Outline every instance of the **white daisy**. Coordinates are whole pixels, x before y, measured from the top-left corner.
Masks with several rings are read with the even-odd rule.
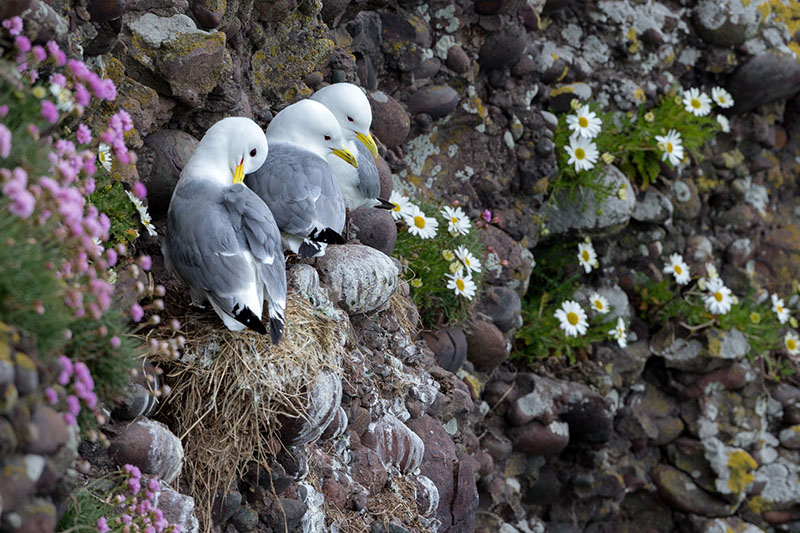
[[[723,115],[719,114],[716,117],[716,119],[722,132],[726,133],[730,133],[730,123],[728,118]]]
[[[688,283],[690,279],[690,271],[688,266],[685,262],[681,255],[677,253],[672,253],[669,258],[669,262],[663,267],[662,272],[666,274],[673,274],[676,282],[680,285],[684,285]]]
[[[474,296],[477,289],[476,285],[469,274],[465,275],[463,269],[459,269],[458,271],[452,274],[447,274],[444,276],[448,279],[446,288],[454,290],[456,294],[464,297],[471,301]]]
[[[663,152],[662,157],[662,161],[669,160],[670,164],[674,166],[681,162],[683,160],[684,154],[681,135],[675,129],[670,129],[666,136],[655,136],[658,148]]]
[[[148,211],[147,207],[143,204],[141,200],[134,195],[129,191],[124,191],[135,207],[139,215],[141,224],[146,228],[150,236],[156,236],[157,234],[155,227],[152,223],[151,216]]]
[[[704,297],[704,302],[707,310],[714,314],[720,315],[725,314],[730,310],[733,303],[730,289],[725,286],[720,278],[714,278],[707,283],[708,295]]]
[[[786,349],[790,355],[797,355],[800,351],[800,339],[795,331],[791,330],[786,333],[784,340],[784,345]]]
[[[455,249],[454,252],[456,256],[463,264],[467,268],[468,272],[480,272],[482,267],[480,261],[464,246],[462,245]]]
[[[559,327],[564,331],[567,336],[577,337],[586,333],[588,327],[587,316],[585,312],[577,302],[569,300],[562,302],[561,308],[556,311],[554,315],[560,322]]]
[[[569,156],[568,164],[574,164],[577,171],[586,170],[593,168],[598,159],[599,153],[594,142],[582,137],[572,136],[570,139],[570,144],[564,148]]]
[[[456,257],[452,250],[444,249],[442,251],[442,257],[447,261],[454,261]]]
[[[783,299],[779,298],[777,294],[772,294],[771,299],[773,307],[772,308],[776,314],[780,323],[783,324],[789,320],[790,316],[788,309],[785,308]]]
[[[684,95],[682,100],[685,110],[697,116],[705,116],[711,111],[711,99],[705,93],[701,93],[698,88],[690,88]]]
[[[591,272],[592,268],[598,266],[597,254],[596,253],[591,242],[579,243],[579,251],[578,255],[579,263],[584,269],[587,274]]]
[[[110,148],[110,146],[104,143],[100,143],[98,150],[98,160],[103,168],[107,171],[111,172],[112,162],[112,158]]]
[[[576,110],[576,114],[568,116],[566,120],[569,129],[577,136],[585,138],[590,140],[597,136],[601,129],[602,121],[595,113],[590,110],[588,105],[585,105]]]
[[[408,197],[402,195],[396,191],[393,191],[390,196],[389,202],[393,203],[395,207],[392,209],[391,213],[394,220],[401,220],[405,215],[410,214],[412,205]]]
[[[723,88],[719,86],[712,88],[712,98],[716,104],[723,108],[730,108],[734,103],[733,99],[729,92]]]
[[[608,332],[611,337],[617,340],[619,346],[623,348],[627,346],[627,333],[625,323],[622,317],[618,317],[616,327]]]
[[[50,93],[55,97],[57,110],[69,113],[74,109],[74,101],[72,97],[72,92],[68,89],[65,88],[60,85],[54,83],[50,85]]]
[[[469,219],[460,207],[452,208],[448,206],[444,206],[441,212],[448,221],[448,232],[452,235],[466,235],[469,231],[471,227],[471,223]]]
[[[410,203],[410,213],[404,215],[404,220],[408,227],[408,231],[412,234],[424,239],[432,238],[436,235],[438,227],[438,221],[434,218],[426,216],[419,207]]]
[[[604,315],[610,312],[608,300],[604,297],[600,295],[595,291],[589,298],[591,307],[596,313]]]

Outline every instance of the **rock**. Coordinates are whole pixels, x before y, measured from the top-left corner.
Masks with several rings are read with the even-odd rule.
[[[180,474],[184,458],[184,454],[181,442],[164,424],[146,418],[142,418],[133,422],[109,426],[110,442],[109,451],[118,467],[128,463],[138,467],[143,473],[153,475],[169,484]]]
[[[388,473],[379,455],[372,450],[366,447],[363,447],[352,450],[352,475],[354,480],[364,486],[372,494],[377,494],[382,490],[388,478]]]
[[[332,478],[329,478],[324,481],[321,488],[321,491],[325,497],[325,500],[333,505],[338,509],[344,509],[346,504],[348,492],[345,486]]]
[[[789,99],[800,91],[800,64],[795,57],[791,54],[775,50],[770,50],[755,56],[751,58],[737,69],[730,78],[726,88],[731,92],[735,103],[733,111],[738,114],[744,113],[775,100]]]
[[[659,446],[665,445],[676,439],[684,428],[684,424],[680,418],[677,403],[658,389],[650,384],[645,384],[645,392],[634,392],[626,403],[623,413],[631,412],[631,419],[625,413],[620,417],[617,426],[621,433],[631,439],[649,439]]]
[[[242,495],[238,490],[232,490],[224,494],[218,494],[212,509],[212,518],[215,524],[224,524],[234,515],[241,505],[243,500]]]
[[[376,452],[385,465],[394,465],[403,473],[411,472],[419,468],[424,455],[425,448],[422,440],[394,415],[387,413],[370,425],[367,431],[360,437],[363,444]]]
[[[56,507],[50,501],[40,498],[34,498],[24,504],[17,512],[21,522],[21,526],[13,530],[18,533],[35,533],[56,531],[57,519]]]
[[[478,311],[482,313],[498,327],[503,332],[507,332],[522,325],[521,312],[521,300],[519,295],[511,289],[501,286],[486,286],[478,303]]]
[[[433,78],[438,73],[441,68],[441,59],[434,57],[423,60],[420,64],[413,72],[415,79],[422,80]]]
[[[417,475],[415,481],[417,509],[421,516],[428,517],[434,513],[438,507],[439,501],[439,494],[438,489],[432,480],[423,475]]]
[[[428,415],[408,421],[408,425],[423,441],[425,448],[425,452],[420,470],[422,474],[431,480],[437,488],[439,493],[439,505],[435,516],[441,521],[440,531],[445,531],[453,524],[453,517],[451,511],[455,494],[454,468],[457,456],[455,446],[451,438],[444,429],[441,423]]]
[[[681,437],[668,445],[666,449],[671,465],[679,469],[690,476],[694,482],[703,489],[710,492],[715,492],[715,485],[716,475],[709,464],[705,456],[705,448],[702,442],[697,440],[685,437]]]
[[[493,323],[482,320],[477,320],[473,325],[467,337],[467,342],[468,358],[473,364],[476,370],[489,373],[490,372],[508,358],[509,353],[506,346],[506,342],[501,331]]]
[[[706,387],[711,384],[718,384],[725,388],[731,390],[737,390],[743,388],[752,378],[751,370],[747,366],[735,364],[734,365],[709,372],[698,378],[695,382],[688,386],[681,392],[681,396],[688,398],[699,398],[705,394]]]
[[[455,109],[458,104],[460,98],[458,92],[449,86],[441,85],[423,87],[408,97],[406,101],[410,115],[424,113],[430,115],[431,118],[435,120],[446,116]]]
[[[753,257],[754,250],[754,246],[750,238],[745,237],[734,240],[728,247],[726,251],[726,258],[728,262],[739,268],[744,268],[749,260]]]
[[[471,63],[469,58],[466,53],[460,45],[454,45],[448,49],[446,61],[445,63],[447,67],[457,74],[463,74],[469,71]]]
[[[699,213],[701,205],[698,190],[693,180],[677,180],[672,183],[672,199],[674,210],[674,217],[678,219],[689,220],[696,218]]]
[[[423,60],[422,47],[429,47],[431,39],[430,31],[425,20],[414,14],[398,14],[387,11],[380,11],[382,45],[382,49],[387,59],[389,66],[404,72],[410,72],[417,68]]]
[[[165,519],[171,524],[175,524],[180,526],[182,532],[193,532],[195,533],[199,531],[199,524],[197,519],[194,515],[195,503],[192,497],[182,494],[162,484],[162,489],[158,499],[158,507],[162,512]]]
[[[25,450],[26,452],[36,454],[51,454],[55,452],[70,440],[70,431],[64,419],[63,415],[48,406],[40,405],[31,417],[31,421],[35,437]]]
[[[448,371],[453,373],[457,372],[467,357],[467,340],[465,334],[461,329],[450,326],[447,326],[435,332],[426,330],[421,333],[422,338],[425,340],[429,348],[434,352],[434,356],[438,365]]]
[[[800,425],[794,425],[781,431],[779,435],[779,439],[783,447],[790,449],[800,449]]]
[[[397,227],[395,222],[388,210],[369,207],[362,207],[350,212],[350,217],[351,223],[358,227],[357,238],[363,244],[379,250],[388,256],[391,256],[394,249],[397,237]]]
[[[482,242],[499,257],[506,260],[508,264],[499,270],[487,270],[484,275],[484,281],[489,284],[499,286],[504,286],[515,291],[521,298],[525,294],[533,267],[533,255],[517,241],[501,229],[491,225],[483,228],[478,234]]]
[[[475,473],[473,467],[469,461],[462,460],[458,462],[458,468],[456,486],[456,493],[452,507],[452,518],[453,522],[450,531],[454,532],[469,531],[474,531],[475,527],[475,516],[478,506],[478,493],[475,480]]]
[[[786,383],[781,383],[776,386],[772,392],[773,397],[780,403],[783,410],[783,422],[790,425],[795,425],[800,424],[800,388]]]
[[[280,498],[278,501],[272,500],[267,516],[261,516],[264,523],[274,531],[280,531],[285,529],[287,531],[299,531],[300,524],[308,508],[306,504],[298,499],[288,498]]]
[[[9,0],[0,6],[0,20],[4,20],[11,17],[20,15],[25,11],[33,4],[33,0]]]
[[[32,42],[41,43],[52,40],[63,43],[70,30],[66,18],[61,16],[58,11],[42,0],[33,0],[29,2],[29,7],[23,14],[22,12],[25,27],[24,34],[29,37]],[[16,3],[12,0],[12,4]]]
[[[236,511],[231,519],[231,522],[238,532],[243,533],[253,531],[257,527],[259,520],[258,514],[251,508],[247,506],[242,506]]]
[[[298,4],[297,0],[264,0],[256,3],[255,6],[257,14],[259,20],[264,22],[275,23],[283,21],[296,10]]]
[[[126,0],[90,0],[86,7],[91,17],[92,21],[100,23],[119,18],[126,10]]]
[[[524,425],[512,428],[509,432],[513,443],[513,450],[534,456],[546,456],[559,454],[569,444],[570,432],[568,424],[558,421],[554,421],[547,425],[534,421]]]
[[[515,385],[518,391],[525,392],[531,390],[512,400],[507,413],[507,418],[512,425],[521,426],[535,420],[545,425],[549,424],[561,413],[561,406],[569,395],[571,388],[569,382],[559,381],[534,374],[530,374],[522,379],[518,379]],[[579,387],[576,395],[576,399],[583,399],[584,391]],[[509,385],[503,388],[508,391]]]
[[[791,280],[800,278],[800,226],[793,224],[788,224],[782,227],[773,229],[767,232],[762,239],[756,251],[755,257],[757,274],[767,280],[769,291],[781,294],[789,294],[792,290]]]
[[[337,25],[339,20],[345,11],[351,0],[323,0],[323,6],[320,14],[323,20],[328,26],[332,28]]]
[[[512,0],[475,0],[474,3],[475,11],[482,15],[495,15],[509,11],[516,3]]]
[[[633,219],[641,222],[658,223],[662,223],[672,217],[673,211],[673,206],[669,198],[654,187],[648,187],[644,192],[643,198],[638,200],[631,215]]]
[[[36,483],[42,474],[44,466],[44,459],[39,455],[30,455],[28,456],[14,456],[6,459],[0,472],[0,493],[4,514],[19,509],[34,494]]]
[[[375,158],[376,165],[379,173],[381,186],[380,191],[380,198],[388,199],[391,195],[393,190],[393,184],[392,171],[384,159],[385,158],[378,156],[380,157]]]
[[[39,388],[39,376],[36,364],[29,356],[21,352],[14,353],[14,381],[17,391],[20,396],[25,396],[34,392]]]
[[[527,33],[519,27],[512,27],[491,35],[485,40],[480,50],[478,60],[482,71],[489,71],[501,69],[514,65],[521,57],[527,43]]]
[[[610,401],[603,397],[593,393],[589,393],[580,401],[571,402],[565,411],[561,413],[560,418],[569,424],[569,435],[572,440],[578,440],[593,444],[603,443],[609,441],[613,434],[613,424],[614,418],[613,409]]]
[[[325,256],[315,259],[314,267],[318,270],[321,282],[336,293],[339,305],[350,314],[368,313],[384,309],[397,288],[398,269],[394,262],[382,252],[367,246],[350,244],[338,246],[328,246]]]
[[[284,415],[278,417],[281,423],[280,436],[282,443],[289,447],[301,446],[314,441],[318,439],[337,414],[342,399],[342,385],[340,376],[332,372],[322,371],[315,379],[311,386],[311,390],[306,393],[305,404],[300,407],[294,418]]]
[[[732,515],[739,504],[731,505],[711,496],[696,485],[688,475],[668,465],[660,464],[651,470],[650,477],[657,488],[660,496],[671,506],[680,511],[708,517],[723,517]]]
[[[16,450],[18,443],[17,437],[13,427],[5,418],[0,417],[0,457],[8,457]]]
[[[150,389],[139,383],[132,383],[128,388],[125,396],[121,402],[117,404],[112,412],[112,416],[117,420],[132,420],[139,416],[147,416],[154,408],[157,404],[156,398],[151,393]]]
[[[580,82],[574,82],[572,83],[555,85],[549,92],[548,96],[550,104],[555,111],[561,113],[566,113],[571,111],[571,104],[572,100],[576,99],[582,102],[587,102],[592,100],[592,91],[591,86],[586,83]],[[564,68],[568,68],[566,64],[559,64],[562,62],[558,61],[554,64],[555,74],[560,77],[563,73]],[[626,189],[631,192],[632,188]]]
[[[336,413],[331,421],[325,429],[320,438],[324,440],[335,439],[342,435],[346,431],[348,424],[348,418],[346,413],[340,405],[336,411]]]
[[[699,35],[707,42],[722,47],[738,46],[755,35],[759,28],[762,18],[756,4],[748,4],[735,0],[701,0],[694,9],[694,26]]]
[[[591,306],[589,300],[591,296],[594,292],[607,299],[610,312],[603,316],[603,324],[616,324],[617,319],[621,317],[629,324],[632,314],[630,303],[626,292],[618,285],[611,285],[594,288],[581,286],[574,292],[573,297],[580,302],[586,302],[587,308]]]
[[[401,145],[408,136],[410,129],[410,119],[404,108],[392,97],[380,91],[376,91],[368,94],[373,116],[371,130],[388,149],[393,149]]]
[[[611,193],[608,198],[598,202],[593,191],[583,189],[579,191],[574,199],[570,200],[566,193],[558,195],[556,199],[545,211],[546,225],[552,234],[561,234],[573,230],[580,230],[596,234],[611,235],[618,233],[626,226],[633,212],[636,201],[631,184],[626,176],[613,165],[607,165],[604,181],[611,189]],[[622,199],[615,192],[622,187],[630,193]]]

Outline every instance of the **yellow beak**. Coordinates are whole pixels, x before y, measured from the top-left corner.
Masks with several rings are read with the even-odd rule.
[[[356,135],[359,140],[367,147],[374,157],[378,157],[378,151],[377,146],[373,138],[370,133],[364,134],[357,131]]]
[[[356,158],[353,153],[345,148],[341,149],[331,149],[334,154],[342,159],[355,168],[358,168],[358,163]]]
[[[242,183],[244,178],[243,163],[243,158],[242,160],[235,168],[234,176],[233,179],[233,184]]]

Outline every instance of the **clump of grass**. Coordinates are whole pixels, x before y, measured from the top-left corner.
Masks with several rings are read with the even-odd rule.
[[[107,175],[103,175],[96,180],[96,189],[89,197],[89,202],[109,217],[110,222],[109,237],[104,246],[112,246],[118,243],[131,243],[140,235],[136,230],[139,224],[137,210],[127,195],[124,187],[121,182],[115,181]]]

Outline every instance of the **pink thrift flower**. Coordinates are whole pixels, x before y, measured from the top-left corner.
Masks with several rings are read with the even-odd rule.
[[[100,517],[102,518],[99,518],[96,525],[98,533],[107,533],[110,531],[110,527],[107,524],[106,518],[104,517]]]
[[[132,494],[137,495],[141,488],[141,483],[139,479],[140,478],[132,478],[127,481],[127,484]]]
[[[144,312],[142,308],[138,303],[134,303],[130,309],[131,317],[135,323],[141,321],[144,315]]]
[[[8,105],[3,104],[5,105],[0,105],[0,118],[1,118],[5,117],[8,113],[9,109]]]
[[[0,157],[5,158],[9,156],[12,144],[12,136],[11,132],[4,124],[0,124]]]
[[[68,424],[72,426],[77,425],[77,417],[72,414],[68,412],[63,415],[64,419]]]
[[[82,62],[74,59],[70,59],[67,64],[67,67],[72,73],[75,78],[82,81],[87,79],[91,72],[86,65]]]
[[[86,406],[90,409],[95,409],[97,405],[98,401],[97,395],[94,392],[90,392],[83,398],[86,404]]]
[[[20,35],[15,38],[15,44],[20,53],[25,54],[31,50],[31,44],[29,39],[24,36]]]
[[[60,355],[58,359],[61,366],[61,371],[57,380],[58,383],[63,386],[66,386],[70,379],[72,375],[74,370],[74,366],[71,360],[64,355]]]
[[[11,36],[15,36],[19,35],[22,31],[23,27],[23,21],[19,16],[15,16],[8,19],[3,20],[2,23],[3,27],[6,28]]]
[[[88,195],[92,194],[95,190],[96,186],[95,182],[93,178],[86,178],[84,181],[83,186],[84,194]]]
[[[160,485],[159,481],[155,478],[150,478],[148,482],[148,488],[151,492],[156,493],[160,491]]]
[[[74,371],[75,379],[87,385],[90,389],[94,389],[94,383],[90,371],[85,363],[79,361],[74,364]]]
[[[137,479],[141,477],[141,471],[137,466],[129,464],[125,464],[123,468],[125,474],[128,475],[132,478],[136,478]]]
[[[81,123],[78,127],[76,134],[76,140],[81,144],[87,144],[91,142],[92,138],[91,134],[91,130],[85,124]]]
[[[133,187],[132,191],[135,196],[140,199],[145,199],[147,195],[147,191],[145,185],[140,182],[136,182]]]
[[[45,50],[42,46],[38,45],[34,45],[31,50],[34,57],[38,62],[42,62],[46,60],[47,54]]]
[[[46,120],[52,124],[55,124],[58,120],[58,111],[56,105],[48,100],[43,100],[41,104],[41,114]]]
[[[55,73],[50,76],[49,81],[52,85],[53,84],[57,85],[61,87],[65,87],[66,85],[66,78],[63,74],[59,73]]]
[[[486,222],[491,222],[492,218],[491,210],[485,209],[480,217]]]
[[[110,340],[110,344],[111,344],[113,348],[118,349],[121,345],[121,341],[119,337],[117,336],[112,336]]]
[[[151,257],[148,255],[142,255],[139,259],[139,264],[142,269],[146,271],[150,270],[152,263]]]
[[[54,405],[56,404],[58,400],[58,396],[56,391],[52,388],[48,387],[45,391],[45,397],[47,401],[50,405]]]
[[[116,263],[118,259],[118,257],[117,252],[113,249],[108,249],[107,251],[106,249],[106,254],[107,262],[109,267],[113,267]]]
[[[78,398],[74,395],[69,395],[66,399],[67,408],[69,413],[77,417],[81,409],[80,402]]]
[[[75,85],[74,95],[77,103],[84,108],[88,106],[91,100],[91,96],[89,92],[84,85],[80,84]]]
[[[107,100],[107,101],[111,101],[115,100],[117,93],[116,87],[114,83],[111,79],[105,79],[101,81],[104,87],[103,92],[104,93],[103,98]]]

